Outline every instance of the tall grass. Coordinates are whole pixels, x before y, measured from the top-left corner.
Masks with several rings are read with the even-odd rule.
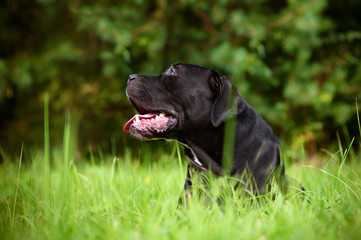
[[[359,239],[361,235],[361,204],[360,153],[348,154],[352,151],[351,143],[345,147],[340,143],[337,151],[329,156],[319,156],[322,167],[309,166],[306,162],[292,165],[286,154],[287,173],[302,182],[306,189],[305,193],[295,190],[286,195],[276,192],[272,196],[264,196],[254,199],[237,194],[229,186],[229,179],[223,178],[211,181],[210,187],[206,188],[202,185],[195,185],[206,193],[198,198],[197,194],[187,207],[177,205],[183,186],[185,177],[186,163],[181,160],[181,152],[177,144],[169,143],[173,150],[161,155],[157,154],[157,161],[142,163],[139,159],[154,159],[153,151],[143,150],[138,158],[134,156],[127,150],[121,154],[107,156],[100,151],[96,154],[90,151],[90,158],[77,156],[74,146],[76,139],[75,124],[70,114],[66,115],[63,139],[63,148],[50,148],[49,139],[49,118],[45,112],[44,152],[30,149],[25,155],[22,149],[17,160],[9,159],[4,151],[0,148],[4,161],[0,170],[0,239],[203,239]]]

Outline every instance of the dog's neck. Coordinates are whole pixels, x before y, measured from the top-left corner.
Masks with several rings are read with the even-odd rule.
[[[223,128],[214,128],[214,131],[201,131],[203,130],[188,132],[178,139],[179,141],[189,147],[193,151],[186,153],[190,159],[193,157],[203,165],[201,166],[207,169],[211,169],[215,174],[220,175],[222,174],[222,163],[223,141]]]

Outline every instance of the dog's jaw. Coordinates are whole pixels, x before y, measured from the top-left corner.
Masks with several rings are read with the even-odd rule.
[[[163,112],[159,113],[149,113],[141,115],[137,114],[134,116],[125,124],[124,129],[125,132],[129,132],[137,138],[143,140],[150,140],[160,138],[162,138],[162,135],[166,134],[169,130],[173,128],[176,123],[176,119],[169,115],[167,115]]]

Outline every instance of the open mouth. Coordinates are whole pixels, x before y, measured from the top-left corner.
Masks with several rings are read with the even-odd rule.
[[[176,123],[176,119],[172,116],[161,111],[157,112],[151,111],[153,112],[148,112],[138,106],[132,101],[133,104],[136,108],[141,114],[137,114],[134,116],[125,124],[124,129],[125,132],[130,132],[136,137],[142,139],[147,139],[159,137],[164,133],[170,130]]]

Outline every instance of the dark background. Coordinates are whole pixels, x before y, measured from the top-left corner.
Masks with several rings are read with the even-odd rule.
[[[71,114],[80,153],[101,148],[104,152],[117,154],[127,150],[133,151],[140,144],[122,131],[124,123],[135,113],[125,95],[125,86],[129,74],[135,73],[158,75],[171,64],[177,62],[190,63],[210,67],[230,77],[243,96],[264,117],[284,143],[291,148],[301,142],[311,154],[336,142],[336,132],[340,132],[342,139],[360,136],[356,114],[356,98],[361,99],[361,0],[340,1],[336,0],[243,0],[200,1],[196,0],[157,0],[105,1],[3,0],[0,4],[0,143],[2,152],[19,154],[22,142],[29,148],[43,147],[44,94],[48,94],[50,102],[50,134],[52,147],[61,143],[66,114]]]

